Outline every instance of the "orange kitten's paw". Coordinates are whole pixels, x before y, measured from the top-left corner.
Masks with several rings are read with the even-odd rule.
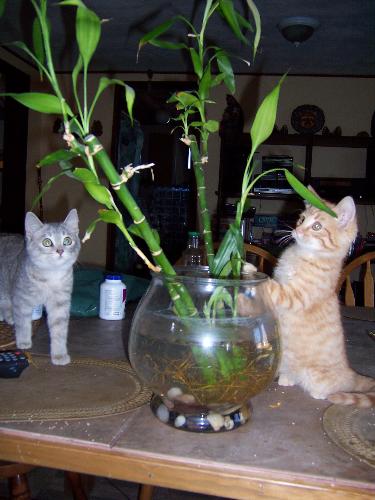
[[[285,374],[281,374],[278,379],[278,385],[281,386],[293,386],[295,385],[295,381],[287,375]]]
[[[242,269],[242,274],[250,277],[250,278],[257,272],[257,268],[252,264],[247,262],[243,264]]]
[[[69,355],[67,354],[64,354],[60,355],[52,355],[51,358],[52,364],[57,365],[65,365],[70,363],[71,359]]]
[[[242,293],[238,295],[237,302],[237,306],[238,314],[241,316],[245,317],[250,315],[252,311],[251,302],[251,300],[244,294]]]

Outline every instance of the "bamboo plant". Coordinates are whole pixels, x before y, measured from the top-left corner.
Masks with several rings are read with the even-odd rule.
[[[121,80],[101,77],[93,100],[89,101],[87,89],[89,64],[93,57],[101,37],[101,19],[80,0],[65,0],[58,2],[59,7],[76,9],[76,39],[79,51],[78,59],[71,74],[72,102],[68,102],[63,93],[56,74],[50,40],[51,31],[47,13],[47,0],[30,0],[35,10],[36,15],[33,25],[33,49],[22,42],[15,42],[16,46],[24,51],[36,65],[42,78],[49,82],[53,93],[42,93],[36,92],[3,94],[11,97],[32,110],[61,116],[64,126],[65,147],[47,155],[39,162],[38,167],[43,168],[58,164],[62,172],[49,179],[40,196],[44,194],[58,178],[64,175],[82,183],[87,191],[100,205],[97,218],[87,228],[84,241],[90,237],[99,221],[115,224],[125,236],[131,246],[144,261],[150,270],[172,276],[176,273],[163,250],[157,233],[149,224],[126,184],[130,177],[148,165],[128,166],[119,174],[98,138],[89,133],[96,104],[105,90],[114,84],[123,87],[128,112],[131,119],[135,95],[134,90]],[[247,44],[251,43],[244,33],[251,30],[253,34],[253,58],[256,52],[260,36],[260,18],[258,10],[252,0],[246,0],[253,19],[252,24],[236,10],[232,0],[207,0],[199,29],[183,16],[177,16],[157,27],[141,39],[139,49],[148,43],[167,49],[187,51],[191,59],[197,82],[197,91],[175,93],[171,98],[179,111],[178,124],[182,130],[182,141],[190,148],[195,173],[204,241],[211,275],[216,277],[229,276],[238,277],[243,260],[243,241],[240,230],[240,223],[248,195],[260,176],[254,178],[252,159],[256,150],[269,136],[274,128],[279,94],[283,78],[260,105],[250,131],[252,147],[244,171],[241,196],[237,205],[237,213],[215,256],[213,249],[211,222],[207,207],[205,173],[208,167],[208,139],[210,134],[218,132],[218,121],[207,119],[207,106],[212,104],[209,91],[216,85],[224,84],[232,94],[235,90],[235,80],[229,54],[219,47],[206,44],[206,29],[213,16],[220,15],[237,38]],[[198,313],[187,291],[177,283],[169,282],[169,290],[177,313],[181,316],[193,316]],[[290,173],[285,170],[287,180],[297,193],[314,205],[336,215]],[[187,28],[186,43],[175,43],[164,40],[163,35],[176,23],[181,23]],[[118,205],[123,204],[134,222],[130,227],[126,227]],[[149,252],[148,256],[139,248],[134,237],[140,237],[146,242]],[[102,181],[102,172],[109,185]],[[199,141],[193,131],[198,129]]]

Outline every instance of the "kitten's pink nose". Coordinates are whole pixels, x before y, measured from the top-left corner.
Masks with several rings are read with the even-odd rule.
[[[64,253],[64,250],[62,248],[58,248],[56,251],[60,256]]]

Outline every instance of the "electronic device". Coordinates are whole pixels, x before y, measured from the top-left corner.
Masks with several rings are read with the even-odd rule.
[[[23,351],[19,350],[9,350],[0,352],[0,378],[16,378],[20,376],[23,370],[29,366],[29,362],[27,356]]]
[[[283,171],[271,171],[274,169],[281,168],[292,172],[293,168],[293,157],[285,155],[262,156],[262,176],[255,185],[253,190],[255,194],[292,194],[293,190],[286,179]]]

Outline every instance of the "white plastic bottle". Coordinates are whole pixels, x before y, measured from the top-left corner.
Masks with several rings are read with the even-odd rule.
[[[32,320],[38,320],[42,317],[43,311],[43,306],[44,305],[40,304],[36,306],[35,305],[32,311]]]
[[[110,274],[105,276],[105,281],[100,286],[100,295],[99,318],[107,320],[122,320],[125,316],[126,290],[126,285],[121,280],[120,275],[114,274]]]

